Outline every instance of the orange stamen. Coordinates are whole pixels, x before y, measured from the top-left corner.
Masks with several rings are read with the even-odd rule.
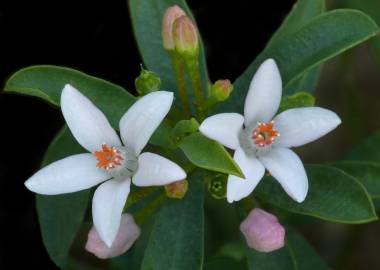
[[[95,150],[94,155],[98,160],[98,161],[96,165],[98,168],[107,169],[115,168],[117,166],[121,165],[121,162],[123,159],[119,152],[115,147],[111,147],[111,149],[108,145],[104,144],[103,143],[101,151],[96,151]]]
[[[274,128],[274,122],[272,121],[268,123],[259,123],[257,128],[253,131],[252,136],[252,138],[254,142],[257,146],[262,147],[270,145],[273,143],[274,139],[280,135],[278,131]]]

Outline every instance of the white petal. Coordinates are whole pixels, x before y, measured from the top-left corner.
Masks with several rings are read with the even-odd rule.
[[[157,91],[146,95],[133,104],[120,120],[120,131],[122,139],[125,145],[130,147],[135,150],[136,154],[138,155],[148,142],[152,135],[169,111],[173,101],[173,93],[165,91]]]
[[[159,155],[147,152],[140,154],[138,161],[138,169],[132,179],[133,183],[138,186],[155,186],[166,185],[176,181],[181,180],[186,178],[186,174],[184,170],[175,163]]]
[[[266,168],[271,174],[281,185],[289,196],[298,202],[303,202],[307,194],[308,188],[308,181],[306,173],[303,165],[300,159],[292,150],[285,148],[273,148],[268,154],[264,156],[260,156],[259,158]]]
[[[106,180],[111,178],[107,172],[96,167],[97,160],[92,154],[86,153],[84,154],[79,154],[70,156],[52,163],[41,169],[37,172],[25,182],[25,186],[30,190],[37,193],[47,195],[53,195],[74,192],[86,189],[96,185]]]
[[[199,130],[202,134],[211,139],[215,140],[219,142],[225,146],[232,149],[236,149],[239,145],[239,134],[242,129],[244,121],[244,117],[237,113],[220,113],[207,118],[204,120],[199,128]]]
[[[274,59],[269,59],[261,64],[254,76],[250,84],[249,90],[245,101],[244,114],[246,127],[257,122],[269,122],[278,110],[281,101],[282,91],[282,82],[280,73]]]
[[[129,179],[121,180],[123,179],[112,179],[104,183],[97,188],[94,194],[92,205],[92,213],[94,225],[101,239],[105,242],[108,247],[112,247],[111,246],[117,234],[120,225],[122,212],[130,190],[130,186],[131,180]]]
[[[62,91],[61,100],[61,109],[66,122],[77,142],[90,152],[93,152],[100,149],[103,144],[107,144],[110,146],[120,146],[121,144],[119,137],[108,121],[103,113],[86,97],[71,85],[67,84]]]
[[[233,175],[229,175],[228,179],[227,188],[227,200],[231,203],[235,201],[238,201],[250,195],[259,182],[262,178],[265,172],[264,166],[253,156],[247,156],[243,150],[239,147],[235,152],[234,159],[240,167],[246,179],[243,179]]]
[[[276,138],[275,145],[279,147],[293,147],[303,145],[318,139],[337,127],[341,122],[340,118],[333,112],[329,110],[317,107],[307,107],[303,108],[290,109],[281,113],[274,118],[275,127],[280,134],[280,137]]]

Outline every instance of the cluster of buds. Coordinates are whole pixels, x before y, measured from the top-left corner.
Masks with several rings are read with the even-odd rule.
[[[168,8],[165,13],[162,22],[162,31],[163,45],[165,49],[171,52],[176,52],[184,57],[194,57],[199,55],[199,49],[198,32],[195,24],[192,19],[188,17],[184,11],[179,7],[179,6],[175,5]]]

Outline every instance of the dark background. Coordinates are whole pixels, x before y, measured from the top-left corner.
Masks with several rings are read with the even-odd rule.
[[[0,83],[3,85],[8,76],[22,67],[39,64],[51,64],[71,67],[113,82],[134,91],[134,80],[139,71],[140,57],[133,37],[127,4],[126,0],[94,1],[73,0],[44,2],[40,1],[0,0]],[[0,269],[14,269],[25,266],[38,269],[56,269],[43,247],[34,205],[34,195],[24,187],[23,182],[38,168],[48,144],[63,123],[60,111],[35,98],[12,95],[0,95],[0,220]],[[292,6],[294,0],[268,1],[200,1],[187,1],[193,11],[204,40],[211,79],[227,78],[234,80],[248,65],[263,48],[270,36],[277,28]],[[323,252],[323,245],[316,239],[311,238],[323,256],[332,261],[336,258]],[[248,2],[256,3],[248,7]]]

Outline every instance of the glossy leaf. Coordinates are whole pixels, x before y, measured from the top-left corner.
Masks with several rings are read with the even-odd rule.
[[[268,253],[259,252],[253,249],[249,249],[247,253],[247,258],[248,262],[249,270],[265,270],[269,269],[274,270],[290,270],[297,269],[294,261],[287,247],[286,246],[281,249]]]
[[[49,196],[41,195],[36,195],[36,203],[40,227],[43,241],[50,257],[59,267],[63,268],[67,260],[69,251],[75,236],[84,218],[87,207],[89,202],[90,190],[86,190],[78,192],[60,195]],[[47,151],[44,158],[43,166],[72,154],[81,153],[85,152],[74,139],[66,127],[59,133],[52,142]]]
[[[380,24],[380,2],[377,0],[345,0],[341,2],[345,7],[360,10],[364,12],[370,16],[379,26]],[[380,37],[376,37],[370,41],[370,44],[373,49],[377,61],[380,65]]]
[[[365,41],[379,33],[379,29],[372,19],[360,11],[352,10],[335,10],[321,14],[313,19],[292,34],[287,35],[279,39],[266,48],[234,83],[235,89],[228,101],[220,105],[218,111],[235,111],[240,112],[251,80],[259,65],[267,58],[274,58],[278,65],[282,76],[284,88],[296,80],[307,71],[333,57],[352,47]]]
[[[278,112],[279,113],[292,108],[306,107],[310,107],[315,105],[315,100],[314,96],[308,93],[304,92],[299,92],[289,96],[285,96],[282,98]]]
[[[369,193],[372,198],[380,198],[380,163],[369,162],[363,161],[341,161],[339,162],[332,163],[332,166],[336,167],[340,169],[353,176],[362,183]]]
[[[55,66],[32,66],[20,70],[12,75],[6,83],[4,91],[35,96],[43,99],[54,105],[59,106],[61,92],[65,84],[69,83],[78,89],[96,105],[107,117],[115,129],[118,129],[119,121],[121,117],[134,102],[136,99],[124,89],[121,87],[101,79],[94,77],[73,69]]]
[[[209,139],[200,133],[198,132],[192,134],[184,139],[180,142],[179,146],[183,151],[187,158],[195,165],[201,168],[224,173],[236,175],[241,177],[245,177],[244,176],[239,167],[232,158],[222,145],[215,141]]]
[[[346,155],[345,159],[350,160],[360,160],[371,161],[375,162],[380,163],[380,131],[378,131],[363,140],[358,144]]]
[[[293,201],[273,178],[267,177],[261,181],[255,193],[257,197],[266,202],[291,212],[315,217],[331,221],[345,223],[363,223],[372,221],[377,219],[372,201],[368,193],[361,183],[353,177],[336,168],[325,166],[315,165],[307,166],[307,171],[309,183],[309,190],[306,198],[304,202],[300,203]]]
[[[244,260],[240,261],[237,261],[233,259],[227,258],[217,258],[205,263],[204,270],[248,270],[247,265],[247,264]]]
[[[194,174],[189,177],[189,190],[183,200],[167,200],[157,214],[144,256],[141,269],[144,270],[175,270],[179,269],[184,270],[201,270],[203,262],[204,242],[203,236],[204,232],[203,195],[203,186],[202,179],[199,174]]]
[[[162,44],[161,27],[161,23],[164,13],[169,6],[177,5],[184,9],[187,15],[188,15],[194,19],[189,8],[184,0],[128,0],[135,37],[143,60],[147,68],[155,72],[160,76],[162,83],[162,89],[169,91],[173,91],[177,93],[176,79],[172,68],[172,64],[169,55],[164,49]],[[206,64],[202,42],[200,37],[200,66],[203,86],[206,90],[208,86],[208,77]]]

